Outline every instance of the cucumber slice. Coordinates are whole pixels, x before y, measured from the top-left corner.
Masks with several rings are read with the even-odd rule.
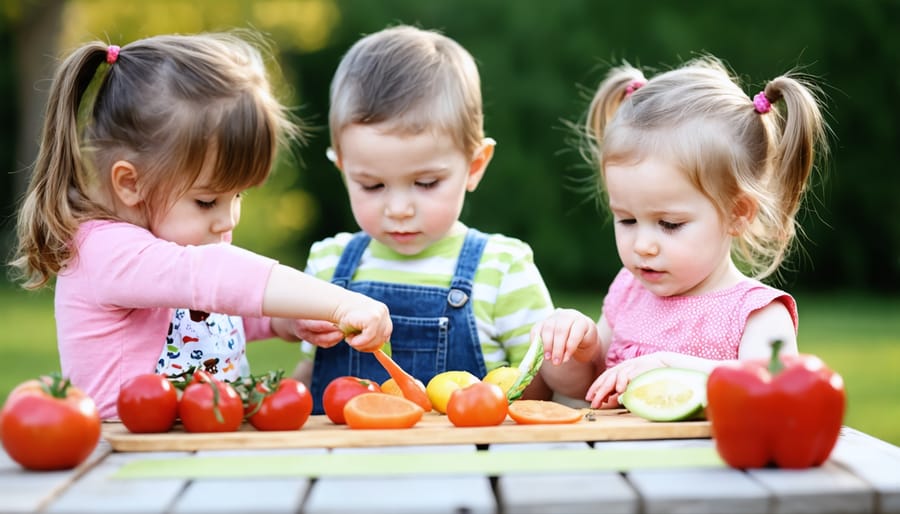
[[[620,397],[620,403],[634,414],[651,421],[680,421],[699,417],[703,415],[706,404],[706,390],[707,374],[697,370],[667,367],[650,370],[634,378]]]

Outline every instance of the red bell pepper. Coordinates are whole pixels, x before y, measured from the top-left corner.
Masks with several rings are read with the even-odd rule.
[[[781,340],[773,343],[772,358],[768,361],[742,361],[724,364],[712,370],[707,383],[707,414],[716,448],[721,458],[730,466],[737,468],[757,468],[773,465],[783,468],[806,468],[820,465],[827,459],[836,443],[843,420],[846,401],[843,381],[840,375],[829,369],[821,359],[812,355],[779,356]]]

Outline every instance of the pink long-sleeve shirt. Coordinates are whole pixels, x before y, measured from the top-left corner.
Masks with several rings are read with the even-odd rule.
[[[60,272],[55,286],[55,315],[57,326],[57,339],[62,373],[95,400],[102,419],[116,418],[116,401],[121,385],[136,374],[153,373],[175,308],[185,308],[243,316],[247,341],[272,337],[271,320],[262,315],[263,298],[268,279],[276,261],[225,243],[199,246],[183,246],[160,239],[141,227],[123,222],[94,220],[82,223],[76,234],[77,257]]]

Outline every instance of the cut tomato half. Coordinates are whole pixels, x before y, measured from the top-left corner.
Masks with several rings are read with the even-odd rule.
[[[424,413],[424,409],[412,401],[402,397],[384,393],[364,393],[354,397],[345,404],[343,413],[348,427],[355,429],[386,429],[411,428],[421,419]]]
[[[517,400],[509,403],[508,414],[516,423],[523,424],[564,424],[575,423],[581,420],[583,416],[581,411],[553,401],[533,400]]]

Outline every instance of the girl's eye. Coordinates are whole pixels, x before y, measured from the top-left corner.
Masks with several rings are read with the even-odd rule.
[[[435,187],[439,184],[439,180],[432,180],[430,181],[416,181],[415,184],[418,187],[425,189],[430,189]]]
[[[625,218],[627,219],[622,219],[618,220],[618,223],[622,225],[634,225],[636,222],[636,220],[632,218]]]
[[[205,201],[197,199],[195,201],[198,207],[202,209],[211,209],[216,206],[216,202],[215,200],[209,201]]]
[[[669,232],[673,232],[677,230],[682,227],[685,223],[676,223],[664,221],[660,220],[659,224],[663,229],[664,231]]]
[[[366,184],[360,184],[361,189],[365,191],[375,191],[381,189],[383,186],[383,184],[374,184],[370,185]]]

